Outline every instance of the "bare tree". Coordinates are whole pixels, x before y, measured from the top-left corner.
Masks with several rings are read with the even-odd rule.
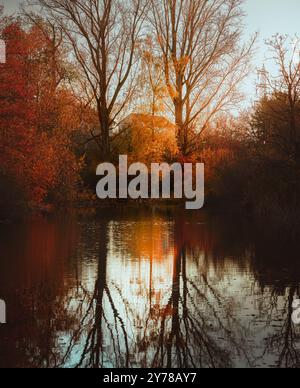
[[[187,154],[191,151],[196,140],[206,128],[209,122],[218,112],[236,104],[240,100],[241,96],[237,88],[240,83],[248,73],[251,54],[255,37],[248,43],[241,46],[243,12],[241,8],[243,0],[151,0],[151,23],[158,42],[158,48],[163,56],[165,81],[174,107],[173,112],[178,129],[178,137],[183,154]]]
[[[163,112],[165,112],[168,93],[165,83],[164,75],[163,62],[161,57],[155,49],[155,43],[150,35],[145,40],[141,48],[141,64],[139,80],[138,95],[138,110],[154,116]]]
[[[81,68],[97,110],[99,121],[99,128],[91,131],[91,135],[100,147],[103,158],[109,158],[111,133],[117,119],[130,100],[133,90],[134,67],[136,58],[135,54],[144,23],[147,0],[133,0],[129,1],[113,0],[38,0],[46,14],[63,32],[71,46],[75,57]]]
[[[268,133],[269,137],[273,143],[278,145],[289,157],[293,161],[300,164],[300,130],[299,126],[300,104],[300,38],[296,37],[292,40],[289,36],[276,35],[270,40],[266,42],[272,54],[272,59],[277,66],[277,74],[273,76],[267,73],[265,82],[267,94],[265,100],[271,116],[268,120],[272,127],[268,129]]]

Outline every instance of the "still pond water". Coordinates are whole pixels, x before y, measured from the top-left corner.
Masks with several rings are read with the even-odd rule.
[[[8,323],[0,326],[0,367],[247,367],[300,367],[300,328],[294,325],[291,320],[293,299],[299,295],[300,277],[300,257],[297,249],[262,241],[242,217],[219,215],[176,213],[154,210],[146,213],[126,212],[102,216],[36,218],[17,224],[0,225],[0,298],[6,301]]]

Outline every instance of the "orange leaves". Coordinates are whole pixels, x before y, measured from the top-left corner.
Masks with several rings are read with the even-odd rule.
[[[154,162],[161,162],[174,159],[178,153],[178,149],[176,135],[176,126],[164,117],[139,114],[132,114],[121,124],[127,129],[124,141],[127,148],[127,153],[129,150],[129,158],[133,161],[138,161],[147,164]]]
[[[76,102],[69,91],[63,91],[55,87],[57,74],[50,72],[52,64],[57,60],[58,53],[53,54],[49,48],[49,40],[36,28],[26,32],[15,22],[3,31],[7,44],[7,64],[0,68],[0,159],[1,173],[12,178],[21,192],[19,196],[30,207],[44,207],[48,203],[60,202],[74,196],[73,191],[78,183],[81,163],[77,161],[71,149],[69,137],[72,130],[79,126],[79,120]]]

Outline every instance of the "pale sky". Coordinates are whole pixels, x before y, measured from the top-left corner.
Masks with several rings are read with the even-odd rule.
[[[245,37],[250,37],[253,33],[258,32],[260,33],[257,45],[258,49],[253,60],[256,67],[261,67],[267,57],[266,48],[264,44],[264,41],[276,33],[287,34],[291,35],[300,34],[300,0],[245,0],[245,10],[247,14],[247,17],[245,21],[246,25]],[[6,10],[10,13],[16,11],[21,0],[0,0],[0,4],[4,5]],[[249,78],[245,87],[248,94],[253,96],[255,91],[254,82],[255,84],[255,76]]]
[[[261,67],[265,63],[267,68],[271,69],[271,62],[265,60],[271,56],[266,49],[265,40],[271,38],[275,33],[286,34],[291,36],[300,35],[300,0],[245,0],[245,10],[247,14],[245,36],[249,36],[259,31],[259,38],[257,44],[257,50],[253,60],[254,66]],[[247,80],[245,88],[247,93],[254,98],[255,96],[255,83],[258,77],[254,75]]]
[[[259,31],[259,43],[258,41],[259,52],[255,59],[258,63],[263,61],[265,52],[265,48],[264,41],[276,33],[287,34],[293,36],[296,34],[300,34],[300,0],[245,0],[245,9],[247,13],[246,24],[247,24],[246,35],[249,35]]]

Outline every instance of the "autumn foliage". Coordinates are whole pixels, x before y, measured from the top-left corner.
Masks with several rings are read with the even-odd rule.
[[[150,114],[132,114],[123,121],[120,126],[120,135],[117,142],[116,142],[118,153],[129,155],[129,159],[133,162],[140,162],[149,165],[149,163],[158,162],[156,163],[175,160],[179,153],[176,134],[177,133],[175,125],[165,118],[160,116],[154,116]]]
[[[42,32],[37,29],[32,29],[28,32],[23,30],[19,23],[13,23],[4,29],[3,34],[7,48],[7,63],[0,65],[0,173],[2,197],[2,202],[8,201],[21,202],[28,207],[47,207],[52,204],[70,199],[79,180],[80,163],[75,157],[70,146],[70,132],[63,130],[66,128],[64,107],[62,103],[65,98],[62,92],[54,82],[55,74],[49,74],[50,61],[56,59],[51,56],[50,43]],[[14,187],[15,197],[10,193]]]

